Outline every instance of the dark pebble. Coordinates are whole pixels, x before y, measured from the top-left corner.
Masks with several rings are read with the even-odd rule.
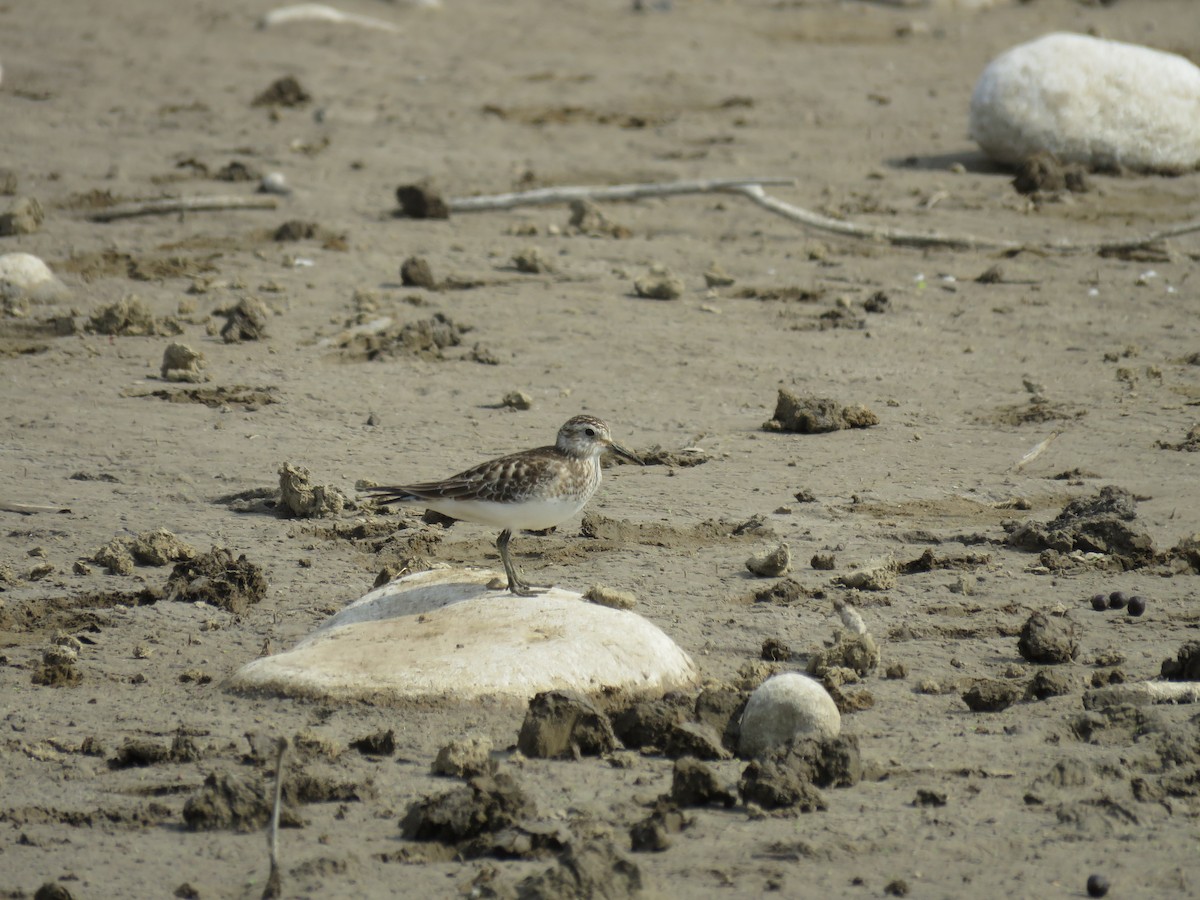
[[[1108,607],[1108,599],[1106,595],[1102,594],[1096,594],[1091,599],[1092,608],[1097,611],[1105,611]]]
[[[1132,616],[1141,616],[1144,612],[1146,608],[1146,602],[1145,598],[1139,595],[1135,595],[1129,599],[1127,610],[1128,614]]]
[[[1107,878],[1102,875],[1094,874],[1089,876],[1087,883],[1087,892],[1090,897],[1103,897],[1109,892],[1109,883]]]
[[[1127,594],[1121,591],[1114,591],[1109,595],[1108,602],[1109,608],[1114,609],[1123,609],[1127,604],[1129,599]]]

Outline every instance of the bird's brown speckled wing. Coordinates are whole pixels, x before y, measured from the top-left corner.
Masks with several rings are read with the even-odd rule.
[[[444,499],[457,500],[467,499],[500,502],[510,502],[533,491],[555,484],[562,478],[563,455],[551,445],[491,460],[441,481],[401,486],[383,486],[369,489],[381,503]]]

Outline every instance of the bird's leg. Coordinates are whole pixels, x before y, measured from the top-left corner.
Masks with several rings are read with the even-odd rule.
[[[517,596],[534,596],[549,588],[549,585],[531,585],[520,578],[511,559],[509,552],[509,545],[512,535],[511,530],[505,529],[500,534],[497,540],[496,545],[503,563],[508,581],[508,591]]]

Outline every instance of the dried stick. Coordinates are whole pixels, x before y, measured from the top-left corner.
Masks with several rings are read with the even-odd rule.
[[[1187,703],[1200,702],[1200,682],[1152,681],[1125,684],[1111,685],[1086,691],[1084,698],[1085,708],[1092,709],[1124,704],[1145,705],[1164,703]]]
[[[757,204],[788,219],[810,227],[846,236],[886,241],[893,244],[906,246],[977,250],[1015,250],[1026,249],[1047,252],[1109,252],[1135,249],[1159,242],[1168,238],[1200,231],[1200,221],[1194,221],[1137,238],[1099,242],[1038,244],[980,237],[968,234],[951,235],[935,232],[913,232],[885,227],[861,225],[829,218],[767,195],[759,183],[724,188],[747,197]]]
[[[268,834],[268,840],[270,863],[270,873],[262,896],[263,900],[275,900],[281,896],[281,876],[278,858],[278,836],[285,758],[289,743],[286,737],[279,739],[272,817]]]
[[[168,198],[118,205],[95,211],[88,216],[91,221],[104,222],[147,215],[160,215],[181,212],[191,212],[236,209],[275,209],[278,205],[276,199],[268,196],[200,196]]]
[[[50,506],[35,504],[27,504],[8,501],[0,500],[0,511],[24,514],[30,514],[42,512],[57,513],[69,513],[71,509],[58,506]]]
[[[780,185],[793,185],[796,179],[783,177],[695,180],[660,183],[642,183],[597,187],[581,186],[569,186],[545,188],[522,192],[451,199],[445,201],[451,212],[466,212],[514,208],[519,206],[551,204],[583,199],[592,200],[627,200],[650,197],[722,191],[765,184]]]

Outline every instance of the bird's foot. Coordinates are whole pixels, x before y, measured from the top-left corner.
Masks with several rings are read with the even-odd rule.
[[[553,586],[548,584],[532,584],[519,580],[513,580],[509,582],[508,588],[509,592],[516,596],[527,597],[537,596],[550,590]]]

